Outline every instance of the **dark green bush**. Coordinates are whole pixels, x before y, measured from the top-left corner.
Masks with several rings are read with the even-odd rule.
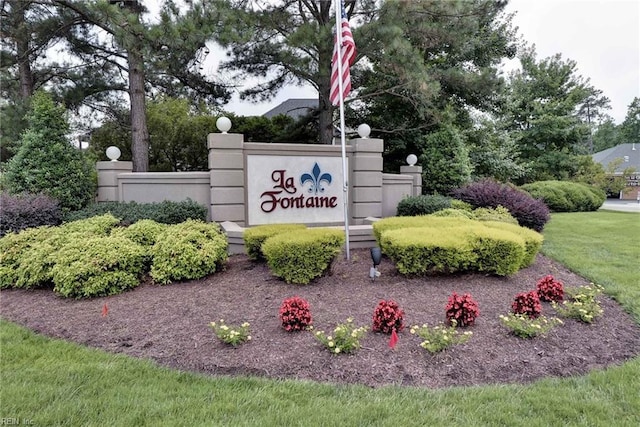
[[[222,268],[227,259],[227,251],[228,243],[226,237],[216,223],[205,223],[200,221],[188,220],[182,223],[170,226],[158,236],[155,244],[152,249],[153,257],[153,264],[151,270],[151,276],[156,283],[167,284],[177,280],[190,279],[198,279],[213,273]]]
[[[74,298],[114,295],[138,285],[144,270],[145,249],[127,238],[110,236],[85,238],[78,234],[67,242],[54,256],[55,264],[52,269],[52,274],[54,285],[54,291],[62,296]]]
[[[600,189],[586,184],[567,181],[540,181],[523,185],[521,188],[529,193],[532,197],[543,200],[552,212],[577,212],[594,211],[600,208],[606,199],[606,194]]]
[[[340,252],[345,240],[344,232],[337,229],[323,228],[308,228],[295,233],[278,234],[267,239],[262,246],[262,251],[273,274],[284,279],[287,283],[306,284],[310,283],[314,278],[319,277],[327,270],[331,263]]]
[[[93,204],[84,209],[65,215],[65,221],[72,221],[110,213],[119,218],[126,224],[132,224],[143,219],[149,219],[159,223],[170,224],[177,224],[185,221],[189,219],[204,221],[207,219],[207,208],[191,200],[181,202],[165,201],[157,203],[115,202],[103,202]]]
[[[412,196],[406,197],[399,202],[397,208],[397,216],[408,216],[427,215],[451,207],[451,199],[447,197],[439,195],[421,195],[417,196]]]
[[[44,193],[57,200],[64,212],[82,209],[95,197],[97,178],[94,166],[91,161],[71,145],[67,136],[69,128],[64,107],[55,105],[51,97],[43,92],[36,92],[31,99],[32,109],[28,115],[29,128],[23,133],[18,152],[6,165],[6,173],[3,178],[10,193],[17,194],[26,192],[34,194]]]
[[[268,238],[278,234],[291,232],[307,228],[306,226],[301,224],[273,224],[269,225],[262,225],[249,228],[244,231],[243,238],[245,249],[249,257],[253,260],[261,260],[265,259],[261,249],[263,243]]]
[[[0,196],[0,204],[2,211],[2,215],[0,215],[0,238],[11,231],[16,232],[27,228],[43,226],[47,225],[52,226],[59,225],[62,221],[62,213],[58,203],[56,200],[44,194],[37,194],[37,195],[25,193],[18,195],[10,195],[3,192]]]

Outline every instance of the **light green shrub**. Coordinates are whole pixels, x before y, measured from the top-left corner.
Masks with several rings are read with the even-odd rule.
[[[450,227],[445,229],[428,227],[412,228],[403,228],[385,231],[381,237],[381,246],[384,252],[395,264],[400,273],[408,275],[420,275],[428,273],[451,273],[471,269],[477,260],[477,256],[468,237],[471,232],[471,227],[462,225],[458,227]]]
[[[458,210],[471,211],[473,210],[473,206],[470,204],[461,200],[455,199],[451,199],[451,208],[454,209]]]
[[[130,240],[122,237],[92,237],[86,238],[78,234],[67,242],[65,246],[54,255],[55,264],[52,269],[52,274],[54,285],[54,291],[65,297],[87,297],[113,295],[138,285],[142,274],[145,252],[144,248]]]
[[[474,264],[474,269],[482,272],[505,276],[512,274],[518,271],[522,264],[525,252],[525,242],[523,238],[511,232],[497,228],[479,227],[475,227],[472,232],[471,243],[474,253],[478,256]]]
[[[80,233],[85,235],[102,236],[107,236],[110,232],[121,220],[109,213],[106,214],[85,219],[69,222],[59,227],[67,233]]]
[[[379,245],[381,245],[381,236],[383,232],[395,229],[421,227],[432,227],[439,228],[456,227],[466,223],[471,225],[473,221],[469,219],[458,217],[441,217],[430,215],[421,215],[423,216],[401,217],[387,217],[373,223],[373,229],[374,235]]]
[[[111,230],[111,236],[125,237],[145,247],[151,248],[155,243],[159,235],[167,229],[168,225],[159,223],[149,219],[145,219],[137,222],[126,227],[117,227]]]
[[[482,221],[497,221],[509,223],[517,225],[518,221],[509,213],[508,209],[500,205],[495,208],[478,208],[472,211],[473,215],[477,220]]]
[[[273,274],[284,279],[287,283],[308,284],[313,279],[322,275],[328,268],[330,264],[340,252],[345,240],[344,233],[338,229],[322,228],[308,228],[295,233],[279,234],[269,238],[262,244],[262,251]]]
[[[453,217],[460,218],[475,219],[475,215],[472,211],[454,208],[447,208],[434,213],[429,215],[433,217]]]
[[[305,229],[307,226],[300,224],[273,224],[271,225],[262,225],[253,227],[245,230],[243,234],[243,239],[246,251],[249,257],[253,260],[263,260],[264,258],[261,249],[262,243],[268,238],[278,234],[287,233]]]
[[[524,239],[525,245],[525,251],[520,268],[525,268],[532,264],[541,248],[544,240],[543,235],[531,229],[517,225],[503,222],[487,221],[482,224],[487,227],[505,230],[518,235]]]
[[[47,286],[51,285],[53,278],[52,270],[56,262],[56,257],[61,250],[73,236],[78,236],[78,233],[67,234],[58,227],[50,230],[48,234],[22,254],[20,261],[15,271],[16,276],[15,287],[22,288],[31,288]],[[80,234],[78,238],[84,238]]]
[[[216,223],[206,223],[199,221],[189,220],[180,224],[172,225],[160,234],[152,250],[153,258],[153,264],[151,270],[151,276],[156,283],[167,284],[177,280],[190,279],[199,279],[215,272],[223,266],[227,259],[228,240]]]
[[[0,288],[3,289],[15,286],[17,281],[17,270],[25,254],[34,246],[46,238],[56,228],[50,227],[39,227],[22,230],[18,233],[10,233],[0,238]]]

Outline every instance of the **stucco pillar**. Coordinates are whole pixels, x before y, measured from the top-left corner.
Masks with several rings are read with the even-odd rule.
[[[412,166],[406,165],[400,167],[400,174],[405,175],[409,175],[413,177],[413,184],[412,195],[417,196],[422,194],[422,166]]]
[[[382,175],[383,161],[382,157],[383,147],[383,139],[358,138],[348,141],[353,148],[351,160],[351,180],[350,184],[352,201],[350,205],[350,211],[351,220],[353,225],[360,225],[364,223],[364,219],[368,217],[373,217],[380,218],[382,215]]]
[[[113,201],[117,202],[121,201],[118,189],[118,175],[122,173],[131,173],[133,169],[133,165],[131,161],[98,161],[96,166],[98,177],[98,193],[97,202],[106,202]]]
[[[210,133],[208,137],[208,147],[209,151],[208,160],[210,173],[211,201],[210,214],[212,221],[221,222],[227,221],[234,222],[241,226],[246,226],[245,185],[244,156],[244,135],[238,134]]]

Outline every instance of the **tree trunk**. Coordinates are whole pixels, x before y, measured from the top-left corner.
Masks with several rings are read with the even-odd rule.
[[[25,11],[30,7],[30,2],[22,2],[16,1],[11,4],[11,11],[13,24],[16,29],[16,52],[17,56],[20,81],[20,95],[22,99],[28,99],[33,95],[34,87],[33,72],[32,74],[29,46],[31,34],[25,19]]]
[[[132,143],[131,147],[133,166],[133,172],[144,172],[148,171],[149,163],[149,136],[146,119],[145,108],[145,90],[144,86],[145,82],[142,54],[134,47],[128,51],[129,78],[129,92],[131,108]]]

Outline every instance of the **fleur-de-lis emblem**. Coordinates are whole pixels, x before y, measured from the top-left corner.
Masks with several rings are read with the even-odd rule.
[[[324,188],[322,185],[323,181],[329,184],[332,182],[332,178],[331,174],[327,173],[322,173],[319,166],[316,161],[312,170],[312,174],[306,173],[302,174],[300,178],[302,186],[307,182],[311,182],[308,192],[313,193],[324,192]]]

